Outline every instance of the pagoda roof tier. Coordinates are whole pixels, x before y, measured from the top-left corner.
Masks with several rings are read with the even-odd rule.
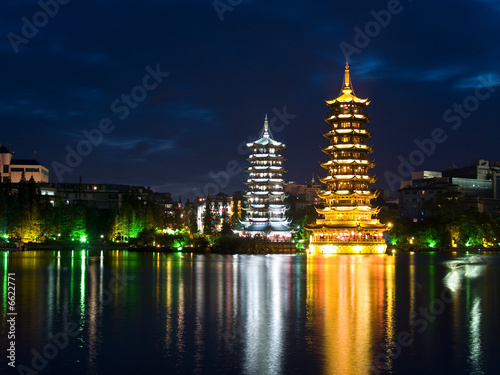
[[[355,205],[357,206],[338,206],[321,208],[317,208],[316,211],[319,213],[327,213],[331,212],[344,213],[349,213],[357,211],[359,212],[366,213],[376,213],[380,210],[377,208],[373,208],[370,206],[359,206]]]
[[[280,170],[283,167],[279,167],[280,169],[271,169],[270,166],[251,166],[246,169],[245,168],[245,172],[250,173],[259,173],[276,174],[280,173]]]
[[[368,116],[364,114],[354,113],[341,113],[339,114],[333,114],[328,117],[324,118],[326,119],[324,120],[330,123],[333,122],[337,120],[354,119],[368,120]],[[331,109],[333,106],[328,105]]]
[[[326,184],[326,183],[334,181],[361,181],[365,182],[372,183],[376,181],[376,178],[371,176],[365,175],[336,175],[332,176],[330,175],[323,178],[318,178],[321,182]]]
[[[356,198],[360,197],[365,198],[376,198],[377,194],[370,191],[362,191],[342,190],[339,190],[335,191],[320,191],[318,194],[319,197],[323,199],[330,198]]]
[[[261,138],[253,142],[248,143],[245,145],[249,148],[257,146],[270,146],[270,148],[274,148],[281,149],[287,147],[282,143],[275,140],[274,140],[271,132],[269,128],[268,119],[266,113],[263,129],[261,133]]]
[[[286,160],[283,156],[279,154],[265,153],[253,153],[255,154],[250,154],[248,158],[247,159],[248,161],[252,161],[256,160],[261,161],[268,159],[270,161],[279,160],[284,161]]]
[[[262,183],[266,182],[269,184],[274,184],[272,185],[278,184],[282,184],[284,183],[283,179],[265,178],[259,178],[249,177],[249,178],[246,183],[254,182],[257,184],[261,184],[262,186]]]
[[[342,95],[332,100],[326,100],[327,105],[333,105],[337,103],[345,103],[356,102],[354,103],[364,104],[365,106],[369,105],[370,102],[366,99],[362,99],[355,96],[350,89],[345,89],[342,91]]]
[[[269,218],[263,217],[259,217],[261,218],[251,218],[251,221],[258,222],[265,222],[269,221]]]
[[[354,150],[352,149],[358,150],[362,150],[368,152],[372,152],[373,149],[369,146],[362,144],[354,144],[351,143],[347,144],[342,144],[330,145],[324,148],[321,148],[322,151],[327,154],[331,154],[332,149],[339,150]]]
[[[346,229],[350,230],[355,229],[385,229],[386,225],[379,223],[375,223],[359,221],[359,222],[334,223],[320,223],[310,224],[306,225],[306,228],[311,229]]]
[[[258,140],[245,144],[249,148],[257,146],[265,146],[269,145],[273,148],[282,149],[286,147],[286,145],[280,142],[274,140],[268,137],[263,137]]]
[[[332,166],[341,166],[346,165],[350,166],[354,165],[365,166],[371,168],[372,168],[376,165],[374,163],[367,160],[355,159],[333,159],[323,163],[320,163],[321,166],[326,169]]]
[[[366,139],[367,138],[371,137],[371,133],[364,129],[343,128],[341,129],[333,129],[327,132],[324,132],[323,135],[325,138],[329,139],[337,135],[355,134],[360,135],[366,135]]]
[[[250,204],[249,206],[253,208],[265,208],[266,205],[264,204]]]
[[[287,221],[276,222],[268,223],[254,223],[245,221],[240,224],[244,227],[238,230],[239,231],[243,230],[251,232],[259,232],[263,234],[266,234],[270,232],[281,232],[290,233],[294,232],[294,230]]]
[[[345,70],[344,80],[340,96],[332,100],[326,101],[328,106],[334,106],[340,103],[355,103],[360,104],[366,107],[369,103],[368,99],[363,99],[356,97],[352,87],[350,78],[349,67],[348,63],[346,63]]]
[[[357,103],[366,106],[369,104],[368,99],[363,99],[356,97],[352,87],[350,78],[349,67],[348,63],[346,63],[345,70],[344,80],[342,89],[339,97],[329,101],[325,101],[329,107],[338,103]]]
[[[248,178],[246,183],[253,183],[259,185],[279,185],[284,186],[284,182],[283,180],[279,181],[276,180],[278,179],[266,178],[258,178],[250,176]]]
[[[247,191],[243,196],[247,198],[251,198],[254,197],[259,198],[263,198],[269,195],[268,191]]]
[[[284,168],[283,167],[281,163],[280,163],[276,165],[272,164],[273,160],[252,159],[250,160],[246,160],[250,162],[248,169],[249,170],[251,168],[258,172],[263,172],[271,170],[275,172],[280,170]],[[257,163],[265,162],[267,162],[266,161],[270,163],[259,164]],[[256,169],[256,167],[266,167],[261,169]]]
[[[266,174],[265,178],[270,179],[278,179],[282,177],[282,174],[286,172],[285,170],[277,170],[271,169],[273,170],[269,170],[261,171],[263,170],[258,170],[252,171],[254,170],[247,171],[249,170],[245,171],[250,174],[253,174],[258,175],[262,173]],[[259,178],[261,177],[253,176],[249,176],[249,178]]]

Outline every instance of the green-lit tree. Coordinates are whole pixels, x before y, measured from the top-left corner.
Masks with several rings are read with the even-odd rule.
[[[77,202],[74,204],[69,206],[70,208],[69,212],[70,232],[69,234],[71,239],[77,241],[85,242],[88,240],[88,236],[86,222],[86,207],[81,202]]]

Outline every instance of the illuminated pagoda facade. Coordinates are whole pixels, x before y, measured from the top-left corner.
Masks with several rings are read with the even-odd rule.
[[[250,164],[246,171],[248,175],[246,184],[248,188],[244,195],[247,205],[243,208],[246,212],[246,217],[234,231],[241,236],[260,236],[272,241],[286,241],[291,240],[292,228],[286,217],[287,208],[284,201],[285,195],[283,175],[285,171],[283,166],[284,160],[281,151],[285,148],[285,144],[274,140],[270,131],[266,114],[263,130],[259,139],[246,145],[251,152],[247,160]]]
[[[374,217],[380,209],[371,206],[370,201],[377,197],[378,193],[372,192],[368,186],[376,180],[367,172],[375,165],[367,159],[372,150],[366,141],[371,136],[366,127],[369,120],[364,111],[370,102],[366,99],[359,99],[354,93],[350,79],[349,67],[346,63],[343,87],[338,98],[325,102],[330,110],[325,119],[329,126],[329,130],[323,134],[329,141],[329,145],[321,150],[328,155],[328,161],[320,164],[327,172],[327,176],[319,179],[326,187],[318,193],[324,204],[324,208],[317,209],[320,218],[316,222],[307,227],[312,233],[309,251],[316,253],[385,253],[386,247],[383,233],[386,227]]]

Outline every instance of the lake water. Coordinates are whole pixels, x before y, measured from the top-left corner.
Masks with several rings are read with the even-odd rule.
[[[2,289],[0,374],[295,374],[499,374],[500,302],[500,255],[422,254],[306,256],[302,255],[214,255],[139,253],[124,251],[93,251],[0,252]],[[15,305],[9,310],[9,275],[15,286]],[[14,341],[16,370],[9,366],[10,341]],[[8,340],[8,333],[15,333],[14,340]]]

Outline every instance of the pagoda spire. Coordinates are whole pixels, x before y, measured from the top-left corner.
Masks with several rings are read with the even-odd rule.
[[[267,112],[265,116],[264,126],[261,137],[266,137],[272,139],[273,139],[273,136],[269,128]]]
[[[346,56],[346,61],[344,78],[342,92],[346,94],[348,94],[352,93],[354,94],[353,90],[350,79],[349,65],[348,62],[348,56]]]

